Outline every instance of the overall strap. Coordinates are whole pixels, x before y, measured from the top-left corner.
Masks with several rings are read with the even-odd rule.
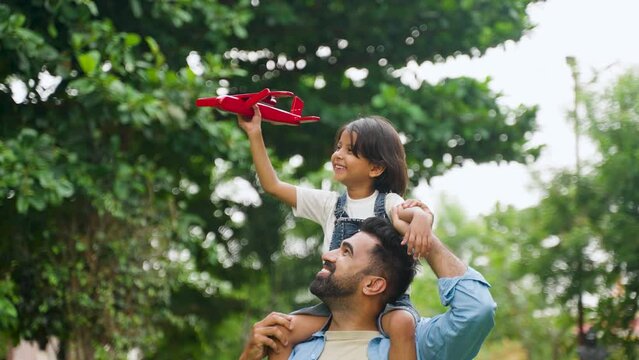
[[[344,238],[345,234],[344,224],[339,221],[341,219],[348,220],[348,216],[345,210],[346,200],[346,193],[339,196],[335,206],[334,213],[335,217],[334,228],[329,249],[332,250],[338,248]]]
[[[335,218],[336,220],[343,217],[348,217],[348,214],[346,213],[345,208],[347,197],[347,195],[348,194],[344,193],[339,196],[335,206],[334,212]]]
[[[387,215],[385,207],[385,199],[387,194],[382,192],[379,192],[377,197],[376,198],[374,206],[374,216],[382,218],[388,221],[390,221],[390,220]]]

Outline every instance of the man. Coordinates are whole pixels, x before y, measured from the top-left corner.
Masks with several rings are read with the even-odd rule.
[[[387,359],[390,340],[378,331],[377,317],[387,302],[404,293],[414,276],[416,263],[406,252],[406,247],[401,245],[401,236],[385,221],[375,218],[368,218],[362,225],[360,232],[342,242],[341,247],[323,255],[324,266],[317,274],[310,287],[311,291],[331,309],[332,316],[325,327],[306,341],[294,347],[290,359]],[[437,276],[442,304],[450,307],[446,313],[430,318],[422,318],[417,325],[414,335],[418,359],[472,359],[478,352],[484,340],[494,325],[495,304],[488,290],[489,285],[479,273],[469,268],[447,249],[437,237],[432,234],[431,251],[423,257]],[[287,343],[287,330],[292,326],[289,315],[272,313],[263,320],[255,324],[240,359],[245,360],[262,359],[269,350],[277,352],[280,346]]]

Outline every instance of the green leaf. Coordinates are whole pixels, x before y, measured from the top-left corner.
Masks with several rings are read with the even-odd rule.
[[[47,29],[48,32],[51,37],[55,39],[58,35],[58,32],[56,27],[54,23],[53,22],[49,22]]]
[[[141,39],[141,38],[138,34],[132,33],[127,33],[125,36],[125,45],[128,47],[132,47],[140,43]]]
[[[22,214],[26,214],[28,210],[29,203],[28,199],[24,196],[18,194],[16,204],[18,213]]]
[[[96,86],[95,82],[91,79],[87,78],[81,78],[73,81],[68,84],[68,88],[75,89],[79,91],[77,92],[81,95],[86,95],[92,93],[96,90]]]
[[[78,241],[74,244],[76,245],[75,247],[77,251],[82,252],[86,251],[87,250],[87,246],[84,242]]]
[[[78,61],[82,70],[88,75],[93,75],[97,68],[101,58],[100,52],[93,50],[82,54],[78,56]]]
[[[130,3],[132,12],[134,17],[137,18],[141,18],[142,14],[142,9],[139,0],[131,0]]]

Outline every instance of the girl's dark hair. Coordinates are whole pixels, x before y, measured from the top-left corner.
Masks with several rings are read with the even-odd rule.
[[[335,142],[337,143],[343,132],[347,130],[350,134],[353,154],[358,157],[361,155],[375,165],[384,167],[385,171],[380,175],[374,179],[374,188],[379,191],[385,193],[393,192],[403,196],[406,190],[408,179],[405,152],[398,133],[389,121],[383,117],[379,116],[366,116],[353,121],[341,127],[337,132]],[[357,133],[357,140],[353,145],[353,133]]]

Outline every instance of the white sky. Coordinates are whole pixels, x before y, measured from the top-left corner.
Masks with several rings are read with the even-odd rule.
[[[502,101],[505,105],[514,106],[519,104],[540,105],[537,117],[539,131],[533,139],[533,144],[546,144],[546,148],[539,160],[530,169],[518,164],[498,165],[494,164],[478,165],[471,163],[432,179],[430,186],[419,186],[414,194],[437,210],[439,198],[443,194],[461,204],[470,216],[490,213],[497,202],[522,208],[537,204],[541,193],[533,188],[531,170],[536,171],[546,178],[559,168],[575,166],[574,137],[571,126],[567,122],[565,114],[573,105],[573,83],[569,69],[565,61],[566,56],[575,56],[582,73],[582,81],[591,80],[594,70],[602,70],[600,77],[605,84],[628,68],[639,67],[639,23],[636,19],[639,14],[639,0],[550,0],[529,6],[528,12],[536,27],[517,43],[510,42],[504,46],[490,50],[483,57],[472,60],[465,56],[440,64],[423,63],[420,67],[420,73],[428,82],[435,82],[444,77],[471,76],[479,79],[492,78],[491,87],[504,95]],[[582,140],[580,155],[586,159],[595,154],[594,147]]]

